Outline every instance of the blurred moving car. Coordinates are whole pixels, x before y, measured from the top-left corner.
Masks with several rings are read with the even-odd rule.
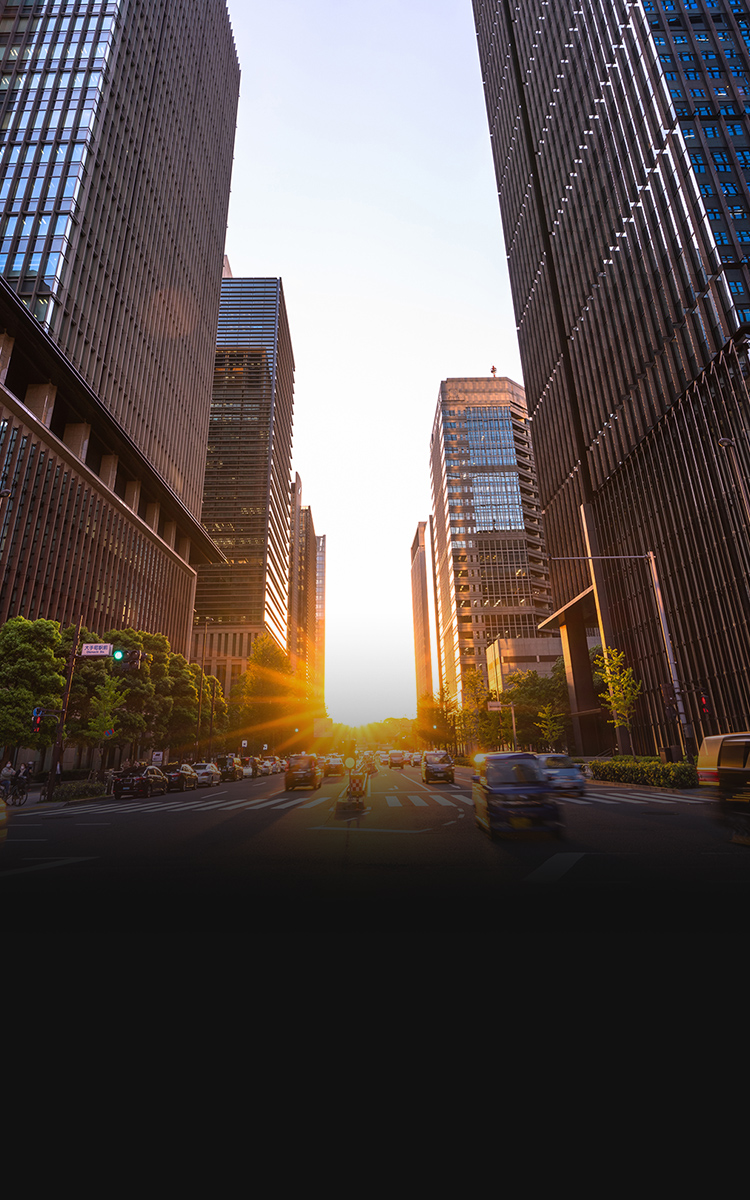
[[[419,752],[414,752],[411,757],[411,766],[418,766],[421,764],[422,756]]]
[[[479,774],[472,777],[472,793],[476,824],[492,838],[496,835],[513,838],[541,834],[561,837],[564,829],[562,810],[556,801],[552,786],[535,754],[522,752],[488,754],[480,764]]]
[[[216,764],[221,774],[222,781],[236,781],[243,779],[243,767],[241,759],[237,756],[229,754],[217,757]]]
[[[583,795],[586,789],[586,780],[580,767],[572,761],[568,755],[552,753],[548,754],[538,754],[537,757],[548,779],[556,791],[572,793]]]
[[[196,789],[198,785],[198,778],[196,773],[190,764],[184,764],[180,765],[175,762],[167,764],[165,769],[165,773],[168,783],[168,790],[177,790],[182,792],[192,789]]]
[[[293,790],[297,786],[310,787],[315,790],[322,785],[323,773],[315,755],[299,754],[290,756],[285,776],[285,790]]]
[[[453,760],[446,750],[435,750],[426,752],[422,755],[421,764],[421,775],[423,782],[427,783],[432,781],[443,780],[450,783],[455,782],[455,776]]]
[[[165,795],[168,790],[168,781],[166,775],[157,767],[139,764],[124,770],[114,782],[114,794],[116,798],[136,796],[142,796],[149,797],[156,793]]]
[[[330,755],[324,765],[323,772],[326,777],[332,775],[343,776],[345,769],[343,759],[338,755]]]
[[[405,761],[406,755],[401,751],[391,751],[388,756],[388,765],[392,768],[396,768],[403,769],[406,764]]]
[[[221,774],[216,764],[212,762],[201,762],[192,765],[198,779],[198,786],[205,786],[209,787],[214,784],[218,785],[221,781]]]

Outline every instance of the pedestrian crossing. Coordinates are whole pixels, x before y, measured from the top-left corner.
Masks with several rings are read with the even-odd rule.
[[[68,815],[119,813],[181,813],[192,814],[212,812],[243,813],[269,809],[273,811],[315,808],[327,802],[332,806],[336,798],[329,793],[304,792],[293,797],[282,791],[272,795],[240,800],[230,795],[221,798],[126,801],[99,801],[40,812],[37,816],[55,818],[63,811]],[[704,805],[706,800],[675,794],[660,797],[650,792],[587,790],[582,797],[559,795],[557,800],[566,805],[616,807],[683,804],[688,805]],[[382,793],[373,791],[366,799],[370,808],[381,807],[384,801],[387,808],[428,808],[433,805],[460,810],[461,806],[474,807],[471,795],[465,790],[454,789],[450,791],[432,792],[425,790],[420,795],[402,791]],[[29,815],[34,809],[26,809],[24,815]]]

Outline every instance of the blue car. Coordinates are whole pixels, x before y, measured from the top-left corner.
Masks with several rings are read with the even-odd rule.
[[[472,791],[476,824],[486,832],[490,838],[497,836],[520,838],[539,835],[561,837],[564,829],[562,810],[557,803],[549,781],[536,755],[532,753],[489,753],[479,764],[479,774],[472,777],[473,786]]]

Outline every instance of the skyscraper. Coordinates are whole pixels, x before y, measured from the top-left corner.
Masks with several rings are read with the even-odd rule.
[[[411,582],[415,651],[416,693],[418,702],[425,695],[433,696],[433,687],[428,596],[428,575],[426,539],[425,534],[427,522],[419,522],[411,549]]]
[[[310,507],[302,505],[302,493],[300,477],[296,475],[292,490],[289,585],[289,618],[288,651],[292,669],[303,686],[307,697],[312,698],[317,688],[317,573],[318,543]]]
[[[0,567],[0,620],[17,613],[69,621],[80,615],[94,629],[130,624],[167,633],[176,649],[188,650],[196,564],[220,557],[199,523],[219,290],[240,74],[224,0],[29,0],[0,7],[0,264],[3,324],[0,473],[12,493],[5,508]]]
[[[538,623],[550,614],[550,597],[537,490],[523,388],[507,378],[461,378],[442,381],[431,441],[431,478],[433,505],[433,550],[436,587],[436,619],[442,676],[440,682],[448,697],[461,701],[465,672],[476,668],[487,681],[486,648],[496,637],[535,637]]]
[[[217,309],[231,175],[239,79],[239,70],[225,0],[41,0],[3,7],[2,160],[0,271],[174,492],[195,516],[200,516]]]
[[[326,593],[326,535],[317,535],[316,540],[317,549],[316,558],[316,680],[319,699],[324,705],[325,691],[325,615]]]
[[[206,636],[206,659],[229,693],[232,683],[244,673],[254,638],[267,632],[285,653],[288,649],[291,494],[292,421],[294,389],[294,362],[281,278],[223,278],[222,283],[203,510],[203,525],[229,561],[199,568],[195,607],[198,627],[210,627],[194,634],[193,658],[202,661],[204,631]]]
[[[676,727],[663,699],[671,678],[646,552],[655,551],[683,707],[682,740],[716,731],[704,709],[713,708],[720,728],[746,728],[750,717],[750,532],[733,466],[750,475],[747,330],[750,278],[745,247],[750,241],[750,129],[750,19],[742,0],[671,0],[586,6],[565,0],[512,7],[506,0],[473,0],[479,51],[553,582],[555,618],[563,636],[573,707],[584,718],[592,703],[584,627],[598,619],[603,637],[624,651],[645,687],[634,736],[643,751],[676,741]],[[730,459],[719,440],[734,440]]]

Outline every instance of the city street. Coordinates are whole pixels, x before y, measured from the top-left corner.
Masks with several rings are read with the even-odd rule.
[[[564,800],[567,828],[564,840],[491,841],[474,825],[470,770],[457,768],[456,784],[422,784],[418,768],[382,769],[370,781],[363,815],[349,819],[336,814],[335,802],[346,780],[329,778],[318,791],[285,792],[283,775],[249,779],[183,795],[171,794],[147,800],[107,800],[9,809],[8,835],[0,850],[0,887],[5,900],[80,896],[94,906],[100,898],[233,896],[259,902],[284,899],[302,903],[357,898],[377,902],[406,897],[455,900],[509,896],[557,902],[567,896],[636,895],[640,892],[716,894],[750,887],[750,847],[730,844],[728,833],[712,819],[712,801],[697,792],[670,793],[652,789],[590,784],[585,798]]]

